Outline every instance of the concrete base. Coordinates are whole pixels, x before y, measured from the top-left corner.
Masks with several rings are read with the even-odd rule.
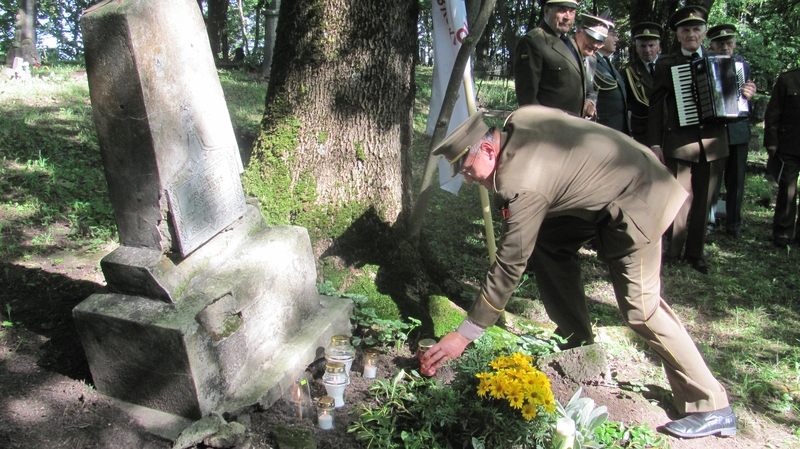
[[[117,250],[113,265],[114,276],[107,276],[109,289],[89,297],[72,311],[97,390],[104,395],[132,404],[195,420],[214,412],[231,412],[256,403],[268,406],[280,398],[296,376],[322,354],[332,335],[350,333],[351,300],[317,295],[315,263],[306,229],[288,226],[266,227],[257,208],[250,206],[247,215],[184,260],[153,259],[152,254],[126,250],[126,262],[122,263]],[[135,277],[150,285],[147,279],[162,279],[171,302],[149,287],[139,291],[153,291],[157,298],[121,293],[114,282],[126,271],[140,273]]]

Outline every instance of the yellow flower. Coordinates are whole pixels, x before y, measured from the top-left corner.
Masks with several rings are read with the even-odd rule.
[[[528,402],[523,406],[522,411],[522,415],[524,419],[529,420],[533,419],[537,416],[537,412],[536,405],[530,402]]]
[[[523,403],[524,399],[524,396],[521,391],[516,393],[508,396],[509,403],[511,407],[518,409],[522,408]]]

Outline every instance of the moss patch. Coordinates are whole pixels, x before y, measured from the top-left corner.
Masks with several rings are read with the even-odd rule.
[[[435,337],[440,338],[458,327],[466,315],[465,311],[451,302],[447,297],[434,295],[429,297],[429,310],[431,318],[433,322],[434,332]]]

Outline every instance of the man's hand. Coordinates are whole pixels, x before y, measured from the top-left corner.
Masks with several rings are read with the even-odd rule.
[[[777,146],[773,145],[767,147],[767,150],[770,155],[774,155],[777,150]]]
[[[755,94],[757,90],[756,84],[751,80],[747,80],[747,82],[742,86],[741,91],[743,96],[748,100],[752,99]]]
[[[584,109],[584,116],[588,118],[594,117],[596,113],[596,105],[592,102],[590,100],[586,100],[585,102]]]
[[[466,338],[457,332],[451,332],[446,335],[436,344],[426,351],[421,359],[422,369],[430,372],[434,372],[449,361],[460,356],[470,341]]]

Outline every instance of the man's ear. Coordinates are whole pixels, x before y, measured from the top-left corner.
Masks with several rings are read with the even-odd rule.
[[[485,153],[489,160],[493,160],[496,156],[498,151],[494,145],[490,142],[485,141],[481,143],[480,150],[481,152]]]

